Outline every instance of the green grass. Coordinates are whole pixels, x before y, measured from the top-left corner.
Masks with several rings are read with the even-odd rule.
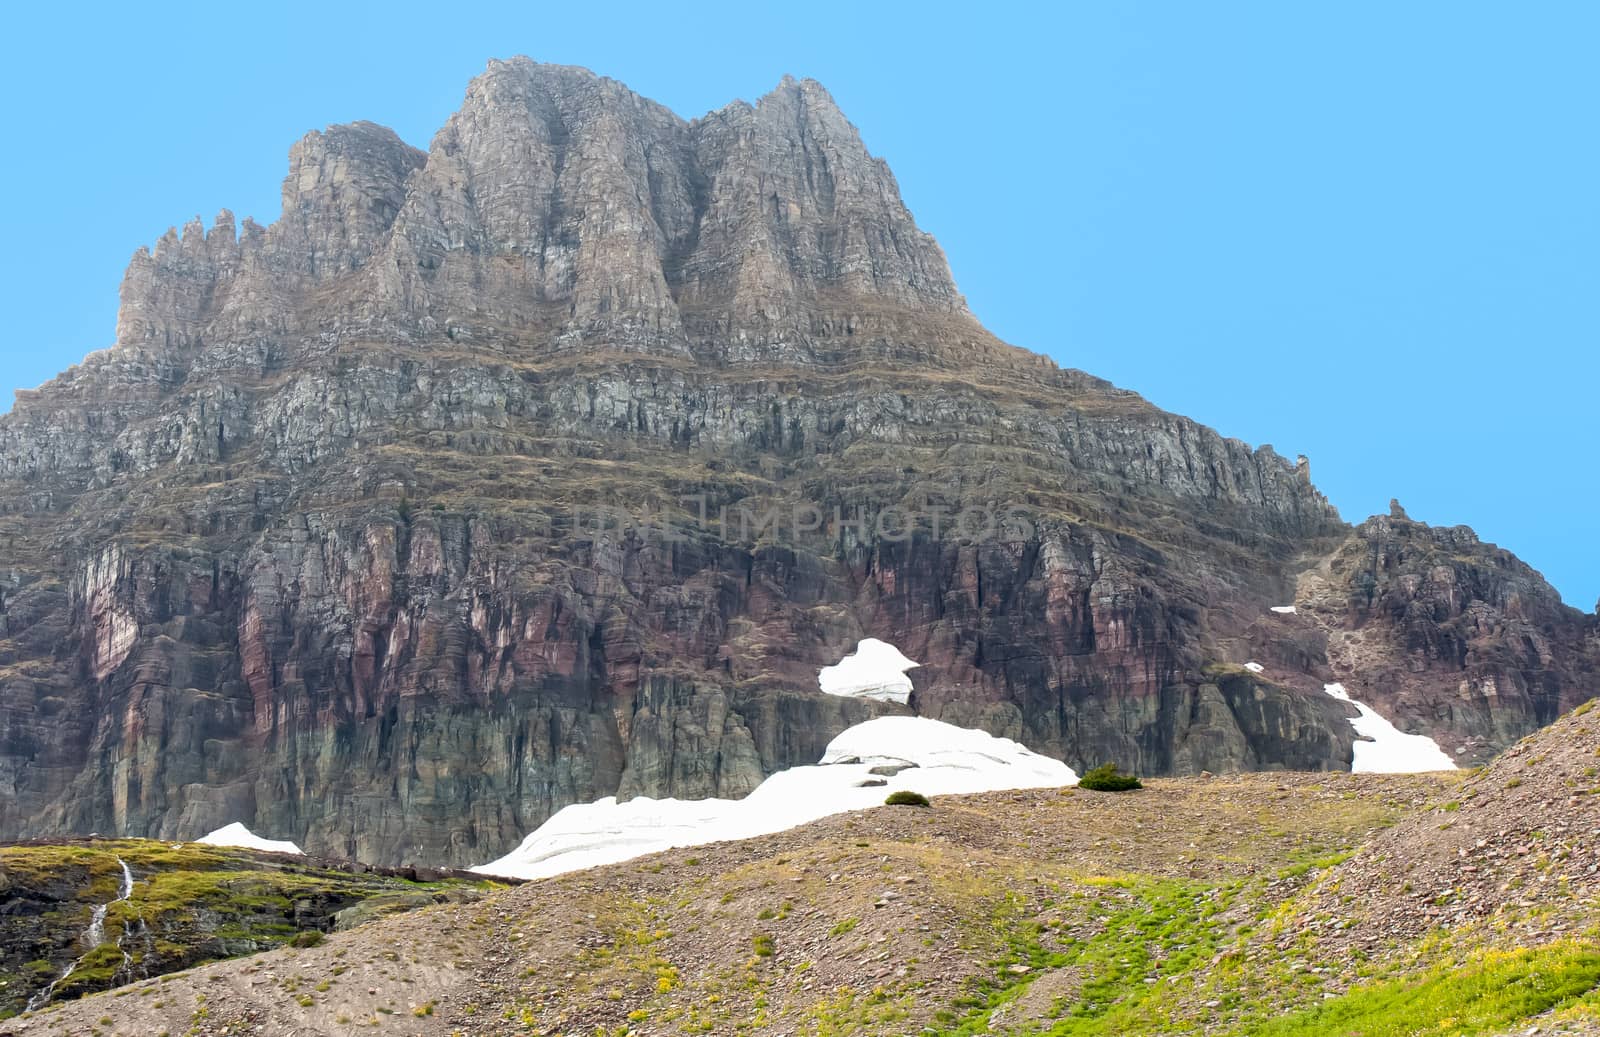
[[[1021,997],[1040,975],[1053,969],[1074,968],[1083,980],[1069,1003],[1062,1003],[1058,1017],[1034,1032],[1051,1037],[1112,1036],[1150,1032],[1167,1013],[1164,1007],[1145,1012],[1146,1002],[1155,1000],[1159,990],[1143,980],[1153,972],[1161,977],[1186,971],[1214,955],[1222,937],[1215,918],[1234,892],[1188,881],[1122,876],[1088,878],[1065,894],[1064,903],[1076,912],[1104,918],[1104,923],[1092,937],[1064,942],[1057,951],[1046,947],[1042,931],[1016,900],[1000,905],[992,922],[1005,938],[1008,952],[993,963],[993,974],[979,981],[958,1006],[967,1010],[963,1016],[948,1010],[937,1015],[939,1037],[970,1037],[991,1032],[990,1024],[999,1010]],[[1030,971],[1019,976],[1011,969],[1024,964]]]
[[[1295,878],[1306,874],[1313,870],[1334,867],[1353,856],[1353,851],[1342,851],[1331,854],[1321,854],[1299,859],[1278,872],[1279,879]]]
[[[114,944],[106,943],[95,948],[84,955],[81,961],[69,976],[60,983],[56,990],[57,995],[64,999],[107,988],[117,973],[123,969],[125,963],[122,953]]]
[[[1310,1009],[1248,1023],[1233,1032],[1241,1037],[1432,1037],[1473,1037],[1501,1032],[1549,1010],[1567,1007],[1600,986],[1600,944],[1565,941],[1534,949],[1484,952],[1473,960],[1438,964],[1419,975],[1371,982]]]
[[[1488,1037],[1522,1025],[1548,1011],[1600,1009],[1600,944],[1587,940],[1564,941],[1533,949],[1460,951],[1446,958],[1441,941],[1427,963],[1401,975],[1382,972],[1338,997],[1312,1002],[1321,989],[1311,984],[1299,986],[1278,960],[1252,971],[1215,963],[1243,945],[1233,943],[1219,916],[1241,891],[1168,880],[1128,878],[1088,882],[1132,896],[1093,936],[1050,950],[1031,923],[996,915],[996,924],[1006,935],[1009,951],[957,1006],[965,1012],[945,1010],[925,1033],[942,1037],[970,1037],[991,1032],[991,1022],[1050,970],[1072,968],[1082,981],[1056,1005],[1054,1015],[1018,1032],[1038,1037],[1129,1037],[1202,1031],[1226,1033],[1234,1037]],[[1219,1017],[1208,1002],[1216,992],[1225,1002]],[[1031,969],[1020,977],[1009,969],[1020,962]],[[1068,900],[1091,896],[1081,891],[1068,895]]]

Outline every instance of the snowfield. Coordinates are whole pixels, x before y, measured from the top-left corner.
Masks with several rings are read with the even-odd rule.
[[[1351,699],[1343,685],[1337,682],[1323,686],[1327,694],[1354,705],[1360,715],[1349,722],[1362,738],[1355,741],[1352,773],[1411,773],[1458,769],[1451,757],[1442,750],[1433,738],[1402,733],[1389,721],[1364,704]]]
[[[819,671],[819,684],[822,691],[837,696],[863,698],[907,704],[913,684],[904,671],[921,665],[906,657],[895,645],[873,638],[867,638],[859,642],[855,652],[834,665]]]
[[[899,716],[876,718],[846,730],[829,744],[820,764],[793,768],[773,775],[743,800],[657,800],[641,798],[620,803],[613,797],[561,809],[508,856],[474,869],[480,873],[534,879],[624,861],[667,849],[749,838],[785,830],[834,814],[880,806],[890,792],[905,789],[933,796],[1017,789],[1060,787],[1075,784],[1078,776],[1063,763],[1032,752],[1014,741],[924,718]]]
[[[274,841],[257,836],[240,822],[233,822],[194,841],[209,845],[260,850],[262,851],[303,855],[303,851],[293,841]]]

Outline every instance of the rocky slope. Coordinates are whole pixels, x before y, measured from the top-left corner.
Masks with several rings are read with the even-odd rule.
[[[0,1026],[17,1037],[57,1034],[342,1034],[369,1028],[404,1034],[789,1034],[795,1037],[986,1034],[1109,1037],[1182,1033],[1266,1037],[1448,1033],[1454,1036],[1600,1034],[1600,954],[1592,902],[1566,899],[1553,882],[1518,891],[1529,907],[1470,924],[1443,912],[1419,930],[1387,928],[1387,918],[1353,912],[1338,891],[1400,832],[1429,828],[1462,791],[1460,775],[1253,774],[1205,779],[1156,779],[1142,792],[1119,794],[1048,790],[936,799],[931,809],[879,807],[751,841],[695,848],[522,886],[472,905],[425,908],[330,937],[324,945],[210,965],[161,984],[140,983]],[[1518,925],[1510,935],[1495,923],[1559,911],[1566,925]]]
[[[1155,1013],[1181,991],[1143,980],[1202,966],[1228,944],[1227,890],[1241,882],[1264,887],[1295,861],[1320,859],[1426,801],[1439,777],[1334,775],[1155,781],[1148,792],[1125,795],[1053,790],[939,798],[932,809],[886,807],[844,815],[762,839],[700,847],[526,885],[471,906],[427,909],[333,936],[324,945],[213,965],[118,997],[99,996],[10,1022],[15,1035],[73,1034],[97,1024],[103,1034],[335,1034],[368,1027],[405,1034],[860,1034],[1028,1032],[1089,990],[1117,991],[1121,1005],[1099,1023],[1111,1034],[1147,1032],[1127,1024],[1130,1012]],[[1200,1018],[1226,1020],[1204,997],[1185,999]],[[1088,1016],[1107,1016],[1110,997]]]
[[[1425,934],[1436,928],[1479,927],[1501,945],[1533,943],[1580,933],[1593,934],[1600,917],[1600,724],[1590,702],[1507,750],[1490,765],[1466,778],[1451,794],[1378,836],[1358,855],[1331,874],[1304,906],[1298,923],[1330,946],[1356,944],[1369,950]]]
[[[1471,758],[1501,747],[1594,691],[1596,619],[1563,607],[1551,587],[1502,553],[1408,523],[1348,528],[1311,484],[1308,469],[1152,407],[1134,395],[994,340],[968,312],[936,244],[915,225],[890,174],[819,84],[786,80],[756,104],[737,103],[690,122],[592,73],[517,60],[492,63],[424,153],[366,122],[310,134],[293,147],[276,223],[194,222],[135,255],[124,282],[116,345],[16,401],[0,439],[0,838],[89,831],[183,839],[237,820],[316,852],[383,862],[474,864],[503,854],[560,806],[610,795],[741,796],[778,768],[816,761],[833,734],[878,712],[906,709],[1018,739],[1081,770],[1109,760],[1148,774],[1349,766],[1347,707],[1320,693],[1322,681],[1367,673],[1385,685],[1359,696]],[[871,635],[919,661],[910,707],[819,695],[815,675]],[[1303,598],[1300,615],[1269,610]]]

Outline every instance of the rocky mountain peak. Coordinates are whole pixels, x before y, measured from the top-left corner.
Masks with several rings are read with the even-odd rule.
[[[232,353],[225,364],[273,362],[258,349],[237,351],[236,342],[289,332],[272,355],[297,353],[296,339],[445,327],[458,340],[517,342],[519,350],[605,349],[690,356],[713,362],[828,362],[883,351],[927,359],[954,328],[967,342],[996,346],[969,315],[937,243],[917,227],[886,164],[872,155],[821,84],[788,78],[754,105],[737,103],[690,123],[612,80],[585,70],[518,59],[495,62],[469,85],[464,102],[422,153],[376,123],[360,122],[310,133],[291,147],[280,218],[262,233],[207,234],[197,220],[136,256],[125,279],[118,343],[187,358],[209,341]],[[349,279],[348,290],[328,294],[319,286]],[[929,314],[954,323],[948,328],[926,328]]]
[[[369,122],[358,122],[309,133],[289,149],[289,169],[282,186],[282,215],[277,226],[285,259],[296,269],[315,280],[356,270],[382,243],[404,200],[409,176],[424,165],[426,154],[404,143],[392,130]]]
[[[775,88],[759,98],[754,106],[745,105],[734,109],[750,112],[765,129],[784,138],[791,149],[803,150],[808,147],[825,156],[843,172],[864,172],[863,166],[878,164],[876,160],[869,154],[858,130],[847,118],[829,91],[819,82],[811,78],[799,79],[786,74]]]
[[[729,301],[735,316],[748,323],[782,325],[801,298],[827,307],[830,293],[888,306],[911,306],[965,317],[966,309],[943,254],[933,239],[918,229],[886,164],[869,154],[859,134],[819,82],[788,78],[754,105],[733,104],[700,120],[694,127],[697,165],[710,179],[706,217],[712,231],[700,258],[737,262],[736,297]],[[686,279],[692,297],[714,299],[718,280],[691,269]],[[803,337],[804,327],[773,329]]]

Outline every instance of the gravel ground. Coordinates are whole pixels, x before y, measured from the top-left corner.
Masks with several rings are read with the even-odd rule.
[[[1457,791],[1376,836],[1364,851],[1327,875],[1307,899],[1297,919],[1298,928],[1315,932],[1331,952],[1360,947],[1370,952],[1404,948],[1411,941],[1439,927],[1476,927],[1498,944],[1536,944],[1592,928],[1600,915],[1600,710],[1573,713],[1509,749],[1488,767],[1465,778]]]

